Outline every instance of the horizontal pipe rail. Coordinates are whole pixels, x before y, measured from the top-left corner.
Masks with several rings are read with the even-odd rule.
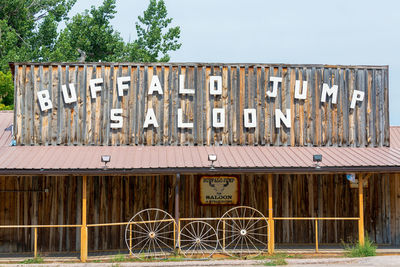
[[[72,228],[77,227],[81,227],[81,225],[0,225],[0,228],[60,228],[66,228],[68,227]]]

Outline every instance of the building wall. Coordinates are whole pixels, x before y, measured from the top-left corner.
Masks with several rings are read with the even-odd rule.
[[[81,206],[82,178],[71,176],[25,176],[21,177],[0,177],[0,225],[57,224],[81,224]],[[174,216],[174,206],[175,180],[173,176],[142,176],[116,177],[88,177],[88,224],[128,221],[135,213],[143,209],[153,207],[161,208]],[[350,188],[343,175],[274,175],[274,217],[358,217],[358,190]],[[379,244],[387,244],[400,245],[400,175],[381,174],[370,176],[368,186],[365,190],[365,229],[372,240]],[[181,217],[219,217],[232,206],[200,206],[198,199],[198,175],[181,175],[180,206]],[[38,229],[38,251],[79,251],[80,230],[71,228]],[[249,205],[268,215],[267,179],[265,175],[241,175],[240,205]],[[277,243],[314,243],[314,223],[310,221],[277,221],[275,227],[275,239]],[[125,227],[121,226],[89,228],[89,250],[125,249],[124,236]],[[336,221],[319,223],[320,243],[337,243],[357,240],[357,222]],[[33,229],[0,229],[0,252],[33,251]],[[48,188],[49,192],[29,192],[33,190],[40,191]]]

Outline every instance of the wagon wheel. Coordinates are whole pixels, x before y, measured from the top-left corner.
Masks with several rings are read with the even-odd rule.
[[[139,258],[145,257],[158,258],[166,258],[174,252],[175,242],[175,231],[176,227],[175,220],[169,214],[162,210],[154,208],[146,209],[139,212],[133,216],[126,227],[125,234],[125,242],[131,254],[132,255]]]
[[[203,258],[211,257],[216,250],[218,246],[218,242],[217,233],[213,227],[209,224],[205,222],[199,221],[195,221],[187,224],[181,229],[180,234],[180,249],[185,257],[199,256]]]
[[[245,206],[240,206],[231,209],[224,214],[219,221],[217,227],[218,236],[223,238],[220,240],[223,251],[233,257],[242,257],[246,255],[249,257],[254,257],[268,250],[269,229],[267,220],[261,212],[253,208]]]

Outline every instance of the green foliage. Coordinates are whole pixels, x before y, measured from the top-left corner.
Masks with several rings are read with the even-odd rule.
[[[118,31],[115,31],[109,21],[114,18],[115,10],[115,0],[104,0],[103,4],[97,8],[92,6],[90,11],[86,10],[84,13],[75,15],[70,22],[66,23],[66,28],[61,32],[56,44],[55,53],[52,55],[51,60],[56,61],[78,61],[80,57],[78,49],[82,51],[87,55],[79,60],[82,61],[96,62],[100,60],[103,61],[113,61],[121,59],[124,49],[124,43]]]
[[[23,260],[25,261],[20,262],[20,264],[39,264],[44,263],[44,259],[42,257],[38,256],[37,257],[29,259]]]
[[[13,80],[11,72],[5,73],[4,74],[1,70],[0,73],[0,110],[11,109],[12,109],[13,101],[13,95],[14,91]]]
[[[169,28],[168,27],[172,20],[171,18],[167,18],[167,12],[165,4],[163,0],[150,0],[148,8],[144,11],[143,16],[138,17],[139,22],[136,24],[136,28],[138,39],[132,43],[127,45],[128,61],[151,62],[166,62],[170,60],[168,53],[170,51],[177,51],[181,46],[181,44],[177,42],[180,37],[180,26]]]
[[[53,50],[55,41],[58,35],[57,30],[58,23],[63,20],[67,19],[67,15],[72,6],[73,6],[77,0],[0,0],[0,71],[7,72],[9,69],[8,62],[17,61],[48,61],[49,57]]]
[[[128,259],[124,256],[126,255],[120,254],[118,254],[114,256],[111,260],[111,262],[123,262],[127,260]]]
[[[365,237],[364,245],[362,245],[358,242],[354,245],[353,246],[345,245],[346,255],[346,256],[351,257],[363,257],[376,256],[376,248],[377,248],[369,238],[370,237],[366,236]]]

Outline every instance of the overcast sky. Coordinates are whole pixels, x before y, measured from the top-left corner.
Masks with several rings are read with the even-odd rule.
[[[337,0],[325,1],[319,0],[287,1],[247,0],[165,0],[169,15],[173,20],[172,24],[181,26],[181,50],[171,53],[171,62],[276,63],[320,64],[379,65],[389,65],[390,119],[391,125],[400,125],[400,1],[394,0]],[[117,0],[117,13],[112,22],[115,29],[120,32],[125,41],[133,40],[137,37],[134,24],[147,6],[149,0]],[[70,17],[89,8],[93,5],[100,5],[103,0],[78,0],[70,13]]]

